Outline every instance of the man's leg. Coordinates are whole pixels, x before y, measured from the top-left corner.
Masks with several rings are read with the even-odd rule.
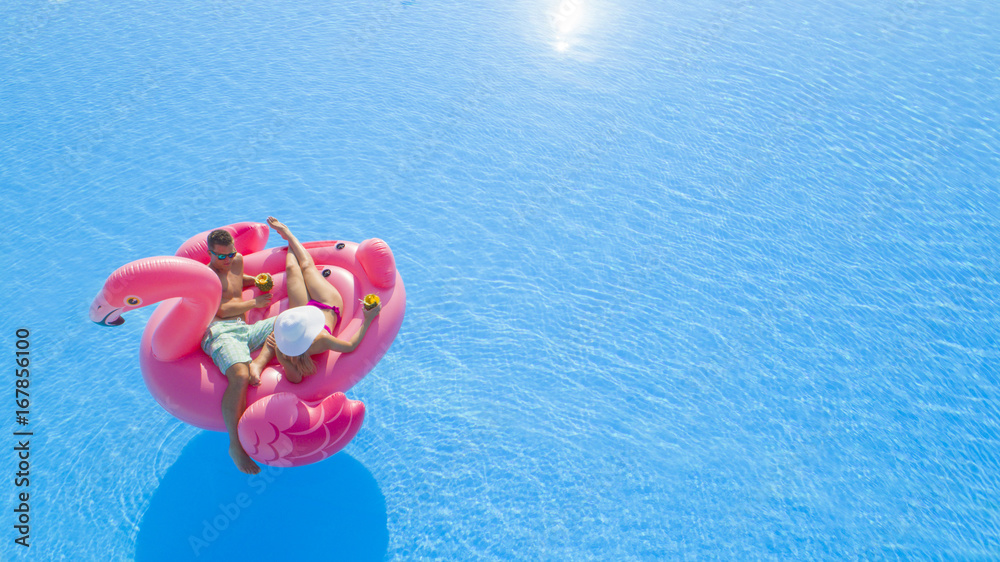
[[[275,352],[274,348],[266,343],[273,331],[274,318],[270,318],[259,321],[248,328],[248,347],[252,352],[259,348],[261,353],[249,363],[249,386],[256,386],[260,384],[260,378],[265,368],[275,358]]]
[[[249,474],[255,474],[260,472],[260,468],[247,454],[240,443],[237,431],[238,421],[246,409],[246,395],[250,377],[249,367],[248,363],[237,363],[228,368],[225,374],[228,380],[228,385],[222,400],[222,414],[230,439],[229,452],[240,471]]]

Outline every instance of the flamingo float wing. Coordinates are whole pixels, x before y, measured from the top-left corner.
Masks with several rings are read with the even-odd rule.
[[[361,402],[348,400],[343,393],[336,393],[319,402],[306,402],[289,393],[278,393],[266,397],[251,404],[240,420],[238,430],[240,440],[248,454],[254,459],[267,464],[290,465],[306,464],[301,460],[326,458],[340,451],[357,434],[363,420],[365,409]]]

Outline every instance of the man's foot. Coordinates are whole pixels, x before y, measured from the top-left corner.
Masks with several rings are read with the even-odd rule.
[[[288,227],[273,217],[270,216],[266,218],[268,223],[284,240],[289,241],[290,231]]]
[[[239,470],[247,474],[256,474],[260,472],[260,468],[243,449],[239,442],[230,444],[229,453]]]

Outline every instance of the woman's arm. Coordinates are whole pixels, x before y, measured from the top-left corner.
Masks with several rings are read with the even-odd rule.
[[[364,314],[365,316],[362,326],[349,340],[345,341],[337,338],[325,332],[320,332],[321,341],[326,349],[344,353],[354,351],[362,340],[370,325],[381,310],[381,303],[370,310],[365,310]]]

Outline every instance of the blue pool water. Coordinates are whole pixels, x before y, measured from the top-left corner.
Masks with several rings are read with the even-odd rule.
[[[31,330],[30,486],[16,487],[14,376],[5,376],[0,496],[3,560],[208,560],[279,555],[296,559],[980,559],[1000,556],[998,321],[1000,11],[988,0],[661,1],[553,0],[472,3],[430,0],[94,2],[34,0],[0,7],[0,180],[7,226],[8,304],[2,327],[5,354],[12,358],[17,327]],[[321,464],[245,478],[231,466],[223,436],[185,426],[164,412],[144,389],[135,353],[149,309],[131,312],[120,329],[102,329],[87,321],[87,307],[111,270],[134,259],[170,253],[197,231],[270,214],[288,223],[303,240],[383,238],[392,246],[410,298],[404,327],[384,360],[348,394],[368,406],[365,427],[343,453]],[[30,491],[30,549],[15,544],[17,492]]]

